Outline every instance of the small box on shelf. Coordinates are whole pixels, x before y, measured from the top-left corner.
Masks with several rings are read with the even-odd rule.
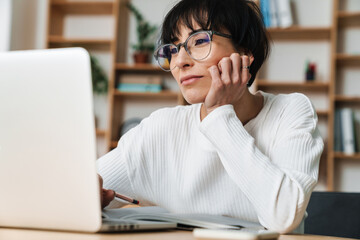
[[[119,83],[117,87],[118,90],[122,92],[149,92],[158,93],[162,91],[162,86],[159,84],[151,84],[133,83]]]
[[[122,92],[149,92],[158,93],[162,91],[163,89],[163,82],[161,76],[157,75],[141,74],[124,74],[120,76],[118,80],[117,89]]]

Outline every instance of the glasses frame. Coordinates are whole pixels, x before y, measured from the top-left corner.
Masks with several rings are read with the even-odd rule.
[[[182,46],[183,46],[187,53],[192,59],[197,60],[202,60],[209,56],[209,55],[211,51],[211,46],[213,38],[213,35],[216,35],[230,39],[232,39],[232,36],[228,34],[223,33],[211,30],[201,30],[191,34],[183,43],[175,44],[171,43],[165,44],[160,45],[155,51],[154,54],[154,56],[157,62],[161,69],[167,72],[169,72],[175,68],[177,66],[175,66],[172,68],[168,69],[164,69],[159,62],[158,57],[158,50],[166,46],[173,46],[177,49],[177,53],[175,54],[178,54]],[[187,47],[187,44],[190,38],[201,33],[205,33],[209,35],[210,43],[210,49],[208,54],[204,57],[200,59],[195,59],[190,53]]]

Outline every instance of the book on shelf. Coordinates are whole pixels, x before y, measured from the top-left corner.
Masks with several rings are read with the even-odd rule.
[[[334,130],[334,151],[337,152],[342,152],[344,151],[342,139],[342,129],[341,114],[341,110],[339,109],[335,109]]]
[[[157,93],[163,90],[163,84],[162,79],[161,77],[157,75],[141,74],[124,74],[120,76],[119,81],[119,85],[118,83],[117,88],[119,91],[126,92],[150,92]]]
[[[351,155],[355,153],[360,153],[360,110],[356,110],[351,108],[339,108],[335,109],[334,130],[334,152],[341,152],[347,155]]]
[[[263,19],[265,27],[267,28],[271,27],[270,11],[269,6],[270,8],[269,4],[269,0],[260,0],[260,9],[263,16]]]
[[[280,27],[284,28],[289,27],[293,25],[293,16],[291,8],[291,4],[290,0],[260,0],[260,9],[262,13],[265,26],[266,27]]]
[[[269,2],[269,8],[271,27],[278,27],[279,25],[278,11],[277,0],[268,0]]]
[[[293,20],[291,8],[290,0],[276,0],[277,2],[277,9],[278,23],[279,27],[283,27],[284,28],[289,27],[293,25]]]
[[[158,84],[151,84],[133,83],[119,83],[117,87],[118,90],[122,92],[147,92],[158,93],[162,91],[162,86]]]
[[[134,83],[143,84],[153,84],[162,85],[162,79],[161,77],[157,75],[143,74],[124,74],[120,76],[119,81],[121,83],[125,83],[130,84]]]
[[[343,153],[347,155],[350,155],[355,153],[355,142],[354,125],[353,110],[350,108],[342,108],[341,111],[341,127],[342,135]]]
[[[224,216],[219,215],[201,214],[187,214],[171,213],[160,207],[153,206],[149,207],[124,208],[110,209],[103,209],[103,218],[107,220],[113,221],[120,220],[135,220],[162,221],[166,222],[177,223],[178,228],[183,229],[201,228],[216,229],[236,229],[245,228],[264,229],[264,227],[257,223],[246,221],[240,219]]]
[[[355,110],[354,113],[353,118],[354,116],[354,125],[355,141],[355,150],[356,152],[360,152],[360,112],[359,110]]]

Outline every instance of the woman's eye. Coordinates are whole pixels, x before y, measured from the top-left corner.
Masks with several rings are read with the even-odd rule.
[[[206,39],[197,39],[195,42],[195,46],[203,44],[208,42],[208,40]]]
[[[176,48],[172,48],[170,51],[171,54],[176,54],[177,53],[177,49]]]

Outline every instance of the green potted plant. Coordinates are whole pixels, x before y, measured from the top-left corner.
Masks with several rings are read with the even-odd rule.
[[[92,85],[94,94],[100,94],[98,95],[105,94],[106,94],[108,90],[108,80],[106,75],[103,70],[99,64],[97,59],[94,56],[90,55],[91,67],[92,81]]]
[[[132,47],[135,51],[133,56],[134,58],[135,63],[145,63],[149,62],[149,59],[150,53],[154,51],[155,46],[154,42],[151,42],[151,38],[155,33],[157,29],[157,26],[155,25],[150,24],[149,22],[145,20],[142,14],[132,3],[128,2],[126,5],[130,11],[130,12],[134,14],[136,21],[137,42],[136,44],[132,44]]]
[[[94,57],[95,56],[90,55],[91,68],[92,82],[92,86],[94,95],[103,95],[107,93],[108,89],[108,79],[105,73],[99,64],[98,60]],[[98,127],[98,116],[95,115],[95,126]]]

